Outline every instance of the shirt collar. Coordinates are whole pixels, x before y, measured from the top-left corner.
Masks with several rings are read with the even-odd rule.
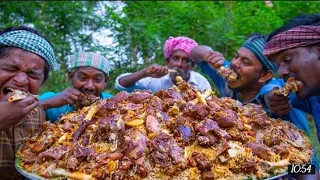
[[[242,103],[245,104],[252,103],[256,104],[260,104],[264,101],[261,101],[260,92],[253,98],[252,99],[245,102],[242,100],[238,92],[232,91],[231,96],[232,98],[238,100]]]

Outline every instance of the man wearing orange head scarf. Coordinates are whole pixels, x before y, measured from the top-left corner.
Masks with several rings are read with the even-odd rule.
[[[166,66],[155,64],[141,70],[133,73],[129,73],[121,74],[116,80],[115,85],[116,89],[131,92],[135,89],[151,90],[154,93],[160,90],[165,90],[169,88],[176,83],[175,77],[178,75],[182,77],[186,81],[193,86],[197,88],[201,91],[208,89],[212,89],[208,81],[205,77],[198,73],[193,71],[195,64],[190,56],[190,52],[192,48],[198,45],[195,41],[187,37],[170,37],[165,43],[163,51],[164,53]],[[176,73],[168,73],[168,69],[176,70]]]

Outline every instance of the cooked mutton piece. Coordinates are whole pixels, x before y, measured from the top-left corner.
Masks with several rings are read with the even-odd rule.
[[[196,131],[203,135],[207,135],[209,132],[213,132],[220,138],[227,139],[227,140],[231,138],[229,134],[224,130],[223,130],[218,126],[217,122],[214,121],[210,119],[206,119],[206,120],[199,123],[196,127]]]
[[[82,107],[89,106],[100,99],[100,98],[92,94],[87,94],[89,95],[81,95],[79,98],[77,104],[76,102],[76,107]]]
[[[246,173],[253,172],[254,172],[258,170],[257,167],[258,164],[255,161],[253,157],[251,157],[251,158],[244,162],[243,166],[238,168],[232,168],[231,171],[235,173],[248,172]]]
[[[8,88],[8,91],[9,89],[12,93],[13,91],[13,95],[10,96],[8,100],[9,102],[13,102],[18,101],[24,99],[29,96],[32,96],[36,98],[37,101],[38,99],[38,95],[34,95],[30,93],[19,90]]]
[[[192,155],[196,163],[197,168],[202,171],[210,170],[212,166],[205,156],[203,154],[199,154],[194,152],[193,155]]]
[[[266,145],[258,143],[249,142],[247,145],[247,147],[251,148],[253,153],[259,157],[259,158],[269,161],[271,160],[271,156],[270,153],[271,151]]]
[[[173,165],[174,164],[178,164],[183,162],[183,148],[179,147],[175,140],[172,137],[165,133],[160,133],[159,135],[154,138],[151,142],[151,157],[154,163],[162,167],[167,167],[167,168]]]
[[[201,135],[197,137],[198,142],[200,146],[205,147],[209,147],[213,145],[219,140],[219,138],[213,134],[206,134],[208,135],[204,136]]]
[[[233,81],[237,80],[238,76],[237,75],[232,69],[221,66],[221,67],[217,69],[218,74],[224,78],[228,79],[229,81]]]
[[[216,112],[214,115],[214,119],[221,128],[231,128],[236,126],[240,128],[241,129],[243,129],[243,125],[238,118],[238,116],[236,112],[232,110],[228,109],[225,110]]]
[[[274,90],[273,91],[274,94],[279,95],[288,96],[290,92],[297,92],[302,86],[302,82],[297,80],[296,81],[294,77],[290,77],[286,82],[282,88]]]
[[[175,136],[178,140],[178,142],[184,145],[189,145],[193,143],[195,139],[195,135],[194,130],[190,127],[186,125],[180,125],[177,127],[176,136]]]
[[[124,149],[123,151],[124,155],[132,159],[138,159],[146,155],[147,151],[148,151],[147,147],[147,143],[148,139],[146,135],[141,132],[140,130],[132,128],[133,129],[130,129],[125,132],[124,143],[125,145],[123,149]]]
[[[184,107],[183,112],[185,116],[190,117],[196,119],[205,119],[209,113],[209,112],[206,106],[199,104],[186,103]]]
[[[215,178],[214,174],[210,171],[202,171],[201,174],[201,179],[204,180],[215,180]]]

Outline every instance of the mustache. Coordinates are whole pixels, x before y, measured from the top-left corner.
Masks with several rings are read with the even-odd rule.
[[[97,91],[93,90],[82,89],[81,92],[85,94],[95,94],[96,92]]]
[[[177,72],[176,74],[180,76],[186,76],[187,74],[187,72],[180,68],[175,67],[171,69],[178,71]]]

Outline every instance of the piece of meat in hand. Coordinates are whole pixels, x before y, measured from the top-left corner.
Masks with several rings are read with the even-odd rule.
[[[76,102],[76,107],[82,107],[89,106],[101,98],[94,96],[96,95],[90,94],[86,95],[81,95],[79,98],[77,104]]]
[[[300,89],[301,89],[303,85],[301,81],[295,80],[295,78],[294,77],[290,77],[286,82],[282,88],[274,90],[273,91],[274,94],[279,95],[288,96],[290,92],[296,92]]]

